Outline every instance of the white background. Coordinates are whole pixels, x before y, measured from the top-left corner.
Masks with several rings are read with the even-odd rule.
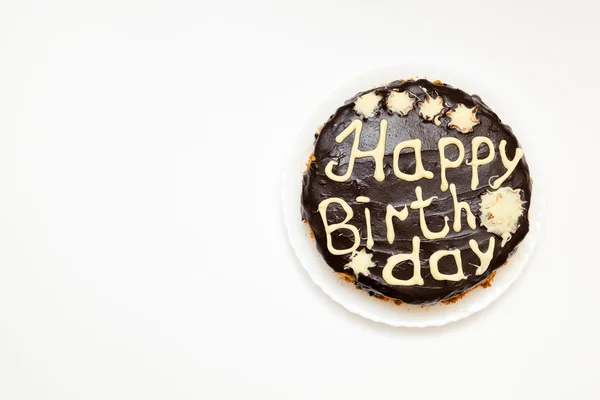
[[[246,2],[152,1],[0,1],[0,399],[322,399],[433,398],[456,399],[597,399],[600,395],[599,349],[598,168],[600,80],[598,6],[595,1],[439,1],[257,1]],[[288,143],[324,94],[369,69],[405,62],[441,65],[478,79],[489,92],[478,91],[491,107],[513,102],[530,112],[532,130],[518,133],[548,204],[545,232],[526,272],[501,299],[479,314],[445,327],[418,330],[390,328],[351,315],[316,288],[293,256],[280,217],[280,173]]]

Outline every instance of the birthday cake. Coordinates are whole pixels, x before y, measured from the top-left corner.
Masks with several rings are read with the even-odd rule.
[[[480,285],[487,286],[498,268],[505,264],[529,230],[528,211],[531,198],[531,180],[523,152],[511,129],[479,98],[440,82],[421,79],[395,82],[357,94],[338,109],[316,134],[315,146],[303,177],[301,204],[302,217],[309,226],[318,250],[330,268],[372,295],[405,303],[426,305],[457,300],[468,291]]]

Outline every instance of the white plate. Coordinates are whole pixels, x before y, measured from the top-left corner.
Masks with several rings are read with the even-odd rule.
[[[486,307],[496,299],[518,278],[532,253],[541,228],[542,210],[540,191],[536,185],[533,189],[530,210],[530,232],[518,247],[518,251],[509,259],[508,265],[499,268],[491,286],[487,288],[478,287],[454,304],[440,304],[426,307],[406,305],[396,305],[390,301],[386,302],[370,296],[364,291],[356,289],[353,284],[346,282],[333,272],[316,249],[315,242],[309,235],[308,226],[302,222],[300,201],[302,174],[306,167],[306,162],[313,151],[314,133],[343,102],[357,93],[386,82],[413,77],[426,77],[432,80],[439,79],[452,86],[462,89],[471,94],[479,94],[486,102],[486,90],[477,82],[472,82],[449,71],[425,66],[395,66],[381,69],[367,73],[347,83],[329,95],[323,103],[317,108],[293,141],[285,161],[283,180],[283,211],[289,239],[300,262],[316,285],[320,287],[325,293],[348,310],[371,320],[393,326],[416,327],[438,326],[464,318]],[[513,115],[517,110],[502,109],[496,110],[503,121],[511,126],[518,139],[521,133],[518,128],[519,115]],[[526,158],[528,149],[524,149]]]

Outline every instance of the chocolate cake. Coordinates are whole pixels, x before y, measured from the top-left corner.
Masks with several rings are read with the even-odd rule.
[[[332,270],[352,278],[356,286],[372,294],[412,304],[434,304],[441,301],[451,301],[467,291],[489,280],[495,270],[505,264],[529,230],[528,213],[531,196],[531,180],[522,149],[512,131],[479,97],[442,83],[421,79],[395,82],[357,94],[335,112],[316,135],[314,152],[304,173],[301,200],[302,216],[312,229],[318,250]]]

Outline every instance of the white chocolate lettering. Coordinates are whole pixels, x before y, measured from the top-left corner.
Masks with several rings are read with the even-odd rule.
[[[455,232],[459,232],[462,226],[461,221],[461,213],[463,209],[466,214],[467,218],[467,222],[469,226],[472,230],[476,230],[476,219],[470,208],[469,203],[462,201],[458,202],[456,191],[456,187],[453,183],[450,186],[450,191],[453,199],[454,207],[454,217],[453,228]]]
[[[449,217],[444,217],[444,227],[441,231],[437,232],[433,232],[428,229],[425,218],[424,212],[424,208],[430,206],[432,201],[438,197],[436,196],[431,197],[426,200],[423,200],[422,189],[419,185],[415,190],[417,200],[412,202],[410,206],[411,209],[418,209],[420,214],[420,226],[424,237],[431,240],[436,239],[442,238],[446,237],[450,229],[448,225]]]
[[[366,203],[370,202],[370,198],[365,196],[358,196],[356,199],[357,202]]]
[[[494,147],[493,143],[488,137],[478,136],[473,139],[472,144],[472,156],[473,158],[471,162],[467,161],[466,164],[472,166],[472,174],[471,189],[476,190],[479,183],[478,168],[479,166],[488,164],[492,162],[495,156]],[[489,149],[489,153],[487,157],[483,159],[478,159],[478,150],[481,144],[485,144]]]
[[[367,242],[366,247],[371,250],[374,245],[374,240],[373,240],[371,224],[370,211],[367,207],[365,210],[365,215],[367,230]]]
[[[454,250],[438,250],[432,254],[429,261],[431,273],[435,280],[459,281],[465,279],[466,277],[463,272],[461,254],[459,248]],[[449,255],[453,256],[455,260],[457,267],[457,272],[453,274],[444,274],[439,271],[438,263],[440,259],[444,257]]]
[[[435,176],[431,171],[426,171],[422,163],[421,150],[422,145],[421,140],[417,139],[412,140],[403,141],[395,146],[393,153],[393,170],[396,177],[410,182],[418,180],[422,178],[431,179]],[[401,149],[411,147],[414,149],[415,161],[415,172],[412,174],[408,174],[400,171],[398,165]]]
[[[423,285],[424,281],[421,275],[421,265],[419,256],[420,248],[420,240],[417,235],[412,238],[413,251],[409,254],[398,254],[389,257],[386,264],[383,269],[382,276],[386,283],[390,285],[401,286]],[[413,276],[407,280],[397,279],[392,273],[395,267],[400,263],[406,261],[411,261],[413,265]]]
[[[406,220],[408,216],[408,210],[406,206],[400,211],[397,211],[392,205],[388,204],[386,208],[386,215],[385,219],[386,221],[387,235],[387,239],[390,244],[392,244],[395,238],[395,233],[393,223],[393,218],[395,217],[402,221]]]
[[[476,241],[472,239],[469,241],[469,245],[472,250],[478,257],[481,265],[477,266],[476,275],[481,275],[487,270],[489,266],[493,256],[493,252],[495,244],[495,237],[490,237],[488,244],[488,248],[484,254],[480,249]]]
[[[448,190],[448,182],[446,176],[446,169],[451,168],[455,168],[459,167],[462,162],[464,158],[465,152],[464,147],[461,141],[455,138],[449,137],[443,137],[438,142],[438,149],[440,154],[441,176],[441,190],[444,191]],[[452,161],[445,157],[445,148],[449,145],[454,145],[458,148],[459,154],[456,160]]]
[[[503,166],[507,169],[506,173],[502,176],[496,179],[491,185],[492,188],[495,189],[499,188],[502,183],[506,180],[515,169],[524,154],[521,148],[516,148],[514,157],[511,161],[506,154],[506,140],[502,140],[499,146],[500,154],[502,160]]]
[[[385,149],[385,143],[388,124],[387,120],[382,119],[380,123],[380,134],[378,143],[375,149],[368,151],[359,150],[360,137],[363,125],[361,120],[355,120],[336,137],[336,142],[340,143],[348,137],[353,132],[355,132],[353,143],[347,170],[345,174],[341,175],[336,175],[333,171],[333,167],[339,163],[335,161],[330,161],[325,168],[325,173],[327,177],[337,182],[343,182],[348,180],[352,174],[355,160],[358,158],[369,157],[373,157],[375,164],[375,169],[374,176],[376,180],[380,182],[384,180],[385,176],[383,168],[383,160]]]
[[[334,255],[340,255],[352,253],[360,246],[360,235],[358,229],[353,225],[347,223],[353,216],[353,210],[342,198],[330,198],[324,200],[319,204],[318,209],[322,219],[325,228],[327,244],[327,247],[330,253]],[[335,249],[332,244],[331,233],[340,229],[346,229],[352,232],[354,236],[354,243],[350,248],[344,249]],[[327,221],[327,208],[332,203],[336,203],[340,205],[346,213],[345,220],[339,223],[329,225]]]

